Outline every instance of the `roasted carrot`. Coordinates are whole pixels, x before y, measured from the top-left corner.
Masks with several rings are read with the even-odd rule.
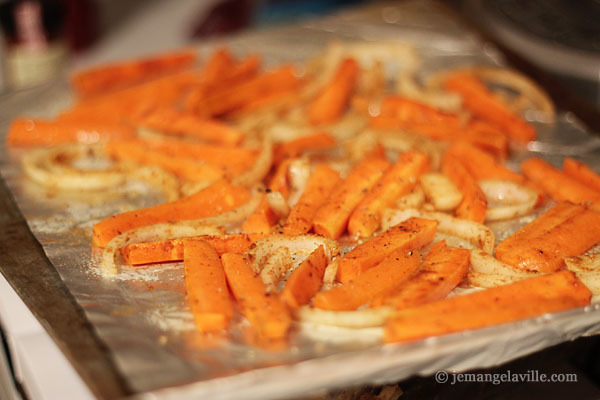
[[[82,71],[73,75],[71,79],[71,84],[76,93],[81,97],[87,97],[110,91],[116,90],[143,82],[147,80],[155,78],[161,75],[173,73],[191,67],[196,60],[197,56],[195,51],[189,50],[184,50],[133,61],[129,61],[106,66],[102,66]]]
[[[7,137],[7,144],[11,146],[23,147],[40,146],[48,146],[66,143],[73,143],[77,142],[86,143],[93,143],[111,140],[129,139],[137,136],[134,128],[126,124],[78,121],[78,122],[48,120],[24,118],[16,118],[11,124]]]
[[[442,125],[452,129],[459,129],[461,125],[460,121],[457,115],[441,111],[425,104],[414,100],[398,96],[388,96],[382,102],[380,115],[395,118],[398,122],[406,124],[406,126],[415,125]]]
[[[138,265],[154,263],[173,262],[183,260],[184,252],[184,239],[172,239],[152,242],[146,242],[130,244],[120,249],[125,262],[130,265]],[[228,252],[237,253],[241,253],[247,250],[251,244],[266,235],[260,234],[230,234],[226,235],[212,235],[202,236],[194,239],[200,239],[211,245],[219,255]]]
[[[377,298],[370,304],[376,306],[386,304],[392,305],[397,309],[412,307],[439,300],[445,298],[463,279],[468,271],[469,266],[470,254],[468,250],[450,247],[446,245],[445,241],[440,241],[433,246],[424,261],[415,274],[398,286],[391,292]]]
[[[379,228],[381,220],[381,212],[386,208],[391,206],[400,197],[411,192],[417,183],[420,175],[426,172],[429,168],[429,158],[425,153],[416,152],[407,152],[400,155],[394,165],[386,171],[380,179],[370,190],[354,210],[348,222],[348,230],[350,234],[362,237],[369,237]]]
[[[578,278],[570,271],[565,270],[559,272],[523,280],[514,283],[460,296],[458,296],[419,306],[398,311],[386,324],[384,340],[388,342],[401,342],[485,327],[499,324],[512,322],[541,315],[547,313],[556,312],[588,305],[592,294]]]
[[[265,338],[276,339],[286,337],[292,319],[287,308],[280,298],[267,292],[266,287],[259,277],[254,272],[248,262],[242,254],[232,253],[225,253],[221,257],[228,284],[243,313],[248,319],[259,335]]]
[[[482,84],[477,78],[471,75],[462,73],[458,73],[450,77],[445,81],[444,86],[447,90],[458,93],[462,97],[464,106],[476,116],[482,119],[490,122],[500,127],[508,134],[510,138],[521,144],[525,144],[535,139],[536,135],[534,127],[528,123],[515,113]]]
[[[538,217],[498,244],[495,250],[497,258],[501,259],[521,244],[544,234],[557,226],[576,214],[583,212],[583,207],[566,202],[555,206]]]
[[[188,158],[207,163],[224,169],[232,174],[238,174],[243,172],[250,168],[255,163],[257,156],[257,151],[245,148],[215,145],[177,140],[178,139],[153,139],[149,140],[143,139],[137,139],[135,144],[136,146],[148,148],[162,152],[170,156],[180,158]]]
[[[426,245],[432,241],[437,228],[437,222],[435,221],[418,218],[412,218],[392,227],[383,233],[356,247],[351,251],[340,258],[338,265],[337,276],[338,281],[345,283],[356,278],[369,269],[380,263],[384,259],[391,253],[398,249],[409,251],[418,249]]]
[[[337,70],[332,78],[321,91],[307,106],[306,112],[308,121],[315,125],[330,123],[338,119],[346,109],[357,82],[360,71],[358,63],[353,58],[347,58],[342,60]]]
[[[337,145],[335,138],[324,132],[318,132],[318,133],[305,136],[280,144],[275,148],[274,155],[274,163],[277,164],[284,159],[291,158],[296,158],[306,151],[323,150],[333,149]]]
[[[291,274],[287,280],[283,289],[280,294],[281,300],[291,308],[295,308],[307,304],[314,295],[318,292],[322,285],[324,272],[327,266],[327,258],[323,246],[320,246],[310,254]]]
[[[460,218],[471,220],[480,223],[484,222],[487,209],[487,201],[483,192],[473,177],[468,171],[460,159],[450,153],[446,153],[443,158],[442,163],[442,172],[456,185],[463,195],[463,199],[456,210],[456,215]]]
[[[286,159],[279,163],[269,181],[268,188],[273,191],[279,191],[286,198],[288,197],[290,190],[290,183],[288,177],[288,173],[289,167],[293,159]]]
[[[270,233],[273,227],[278,220],[276,215],[267,201],[266,196],[264,196],[261,202],[255,211],[246,219],[242,225],[242,231],[246,233]]]
[[[459,159],[463,165],[468,171],[471,176],[477,180],[488,179],[498,179],[507,180],[519,183],[525,182],[525,177],[507,168],[498,161],[490,154],[466,142],[455,142],[446,150],[448,154],[452,155]]]
[[[187,300],[194,317],[197,329],[202,332],[209,332],[227,329],[233,314],[233,302],[230,296],[222,264],[216,251],[207,243],[201,240],[183,239],[184,249],[184,278]]]
[[[400,130],[409,132],[418,135],[426,137],[433,140],[455,140],[460,133],[459,129],[441,124],[419,123],[410,123],[403,121],[395,116],[378,115],[370,118],[369,124],[372,128],[382,130]]]
[[[390,164],[386,159],[379,156],[375,156],[367,155],[364,159],[357,164],[346,178],[333,192],[330,197],[324,205],[318,209],[313,221],[313,226],[315,233],[336,239],[342,235],[345,229],[351,214],[366,194],[376,183]]]
[[[544,232],[528,238],[524,241],[520,241],[500,251],[497,255],[498,259],[508,264],[524,270],[544,272],[553,272],[564,266],[564,258],[581,254],[600,242],[600,213],[581,207],[582,211],[574,213],[560,223]]]
[[[565,174],[574,179],[594,190],[600,193],[600,175],[593,170],[587,165],[572,158],[566,157],[563,161],[563,170]]]
[[[195,114],[170,107],[166,108],[155,109],[144,115],[137,121],[138,125],[169,135],[180,137],[191,137],[210,142],[220,144],[234,146],[238,144],[243,140],[244,136],[242,132],[219,121],[207,119],[199,117]]]
[[[208,116],[219,116],[237,109],[243,106],[254,99],[257,95],[285,89],[291,89],[297,87],[300,83],[299,79],[295,76],[293,67],[285,66],[253,78],[238,85],[234,85],[218,91],[205,97],[196,107],[195,111],[201,115]]]
[[[112,141],[107,143],[105,147],[106,152],[114,159],[133,162],[138,164],[149,165],[156,165],[180,177],[193,181],[215,181],[226,176],[226,171],[224,168],[188,158],[175,157],[153,149],[136,146],[140,141],[124,141]]]
[[[573,203],[584,203],[588,202],[595,203],[600,203],[600,193],[595,191],[593,188],[572,178],[540,158],[531,158],[521,163],[521,169],[526,176],[535,184],[539,186],[553,198],[558,201],[569,201]]]
[[[233,117],[244,115],[248,115],[249,113],[264,109],[269,109],[271,110],[292,107],[299,102],[299,92],[298,87],[294,87],[290,88],[285,88],[280,90],[276,89],[263,94],[258,95],[256,98],[250,100],[230,115]]]
[[[114,237],[128,230],[148,225],[175,220],[189,220],[211,216],[236,208],[248,201],[250,197],[249,191],[242,187],[232,185],[226,181],[222,180],[214,183],[193,195],[171,202],[115,215],[105,219],[93,226],[93,239],[96,246],[104,247]]]
[[[309,232],[313,225],[313,221],[318,209],[326,202],[332,192],[342,181],[338,172],[332,169],[325,164],[318,164],[310,177],[302,194],[296,204],[292,207],[284,226],[283,231],[287,234],[301,234]]]
[[[476,119],[471,119],[465,127],[459,132],[458,139],[465,141],[499,158],[504,159],[508,157],[508,138],[500,129],[493,125]]]
[[[353,310],[366,303],[372,299],[389,292],[402,283],[418,266],[420,262],[420,257],[418,251],[414,251],[398,248],[390,253],[381,263],[365,271],[358,276],[340,286],[337,286],[327,291],[318,293],[315,297],[313,303],[314,307],[329,310]]]

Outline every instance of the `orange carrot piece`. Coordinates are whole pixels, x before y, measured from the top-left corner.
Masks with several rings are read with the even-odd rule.
[[[157,77],[161,75],[170,74],[191,67],[196,60],[197,56],[195,51],[189,50],[185,50],[164,54],[158,55],[144,59],[124,62],[111,65],[97,67],[79,72],[73,75],[71,79],[71,84],[76,93],[81,97],[87,97],[110,91],[116,90],[143,82]]]
[[[587,165],[572,158],[566,157],[563,161],[563,170],[565,174],[594,190],[600,193],[600,175],[593,170]]]
[[[559,170],[540,158],[532,158],[521,162],[521,169],[526,176],[535,184],[539,186],[553,198],[558,201],[569,201],[573,203],[583,203],[587,202],[600,203],[600,194],[587,185],[576,180]]]
[[[257,151],[245,148],[214,145],[201,143],[194,143],[174,139],[154,140],[137,139],[137,145],[159,151],[173,157],[194,159],[225,169],[233,175],[241,173],[253,166],[256,160],[257,155]]]
[[[403,222],[390,228],[381,234],[358,246],[348,253],[341,257],[338,264],[337,277],[338,281],[345,283],[356,278],[366,271],[378,264],[391,253],[398,249],[409,251],[416,250],[426,245],[432,241],[438,225],[437,221],[418,218],[411,218]]]
[[[140,265],[154,263],[174,262],[183,260],[184,252],[184,239],[172,239],[159,241],[136,243],[130,244],[120,249],[125,262],[130,265]],[[194,239],[202,240],[211,245],[219,255],[227,252],[238,253],[243,253],[257,240],[265,236],[262,234],[229,234],[227,235],[212,235],[202,236]]]
[[[442,172],[456,185],[463,195],[463,199],[456,210],[457,217],[474,221],[480,223],[484,222],[487,209],[487,201],[483,192],[474,178],[470,174],[459,158],[451,154],[447,153],[443,156],[442,165]]]
[[[459,140],[465,141],[493,155],[502,159],[506,159],[508,155],[509,145],[507,136],[499,129],[493,125],[480,120],[472,119],[458,135]]]
[[[253,78],[238,85],[234,85],[218,91],[205,97],[201,103],[197,105],[195,111],[204,116],[219,116],[238,109],[254,99],[260,94],[294,88],[301,83],[294,73],[294,69],[290,66],[285,66]]]
[[[23,118],[18,118],[12,121],[7,137],[7,144],[11,146],[25,147],[36,146],[49,146],[67,143],[81,142],[82,143],[94,143],[104,141],[134,138],[136,135],[135,128],[125,124],[81,121],[82,122],[59,121]]]
[[[398,121],[408,126],[413,125],[442,125],[452,129],[459,129],[461,125],[460,121],[457,115],[441,111],[425,104],[414,100],[398,96],[388,96],[382,102],[380,115],[384,116],[393,117]]]
[[[418,251],[412,251],[401,248],[398,248],[390,253],[381,263],[365,271],[360,275],[340,286],[337,286],[327,291],[318,293],[315,297],[313,303],[314,307],[329,310],[335,310],[339,311],[348,310],[353,310],[375,298],[392,290],[404,281],[418,266],[420,262],[420,257]]]
[[[290,190],[290,183],[288,177],[288,173],[289,167],[293,159],[286,159],[279,163],[274,173],[269,181],[268,188],[273,191],[278,191],[283,194],[284,199],[288,197]]]
[[[216,251],[207,243],[201,240],[187,239],[184,242],[184,278],[187,300],[194,317],[197,329],[201,332],[209,332],[227,329],[233,314],[233,302],[230,296],[222,264]]]
[[[338,172],[332,169],[325,164],[318,164],[310,177],[302,194],[297,202],[292,208],[283,228],[283,232],[287,234],[303,234],[309,232],[313,225],[313,221],[318,209],[323,206],[333,191],[342,181]]]
[[[202,118],[190,112],[179,110],[171,108],[162,108],[153,110],[138,120],[138,125],[157,131],[164,134],[179,137],[191,137],[214,143],[232,146],[239,144],[244,139],[244,133],[219,121]]]
[[[554,228],[576,214],[583,212],[584,208],[582,206],[576,205],[566,202],[558,204],[541,215],[498,244],[495,250],[497,258],[502,259],[506,253],[511,251],[522,242],[526,242],[547,232]]]
[[[582,207],[582,211],[574,214],[554,227],[539,235],[517,243],[513,247],[497,256],[501,261],[518,268],[529,271],[550,272],[556,271],[565,265],[564,258],[581,254],[600,242],[600,213]]]
[[[210,57],[202,67],[201,72],[202,80],[204,84],[216,82],[222,79],[223,75],[228,74],[233,67],[235,63],[233,55],[225,48],[219,48],[214,51]]]
[[[592,294],[582,282],[570,271],[565,270],[559,272],[523,280],[514,283],[460,296],[456,296],[420,306],[398,311],[386,324],[384,338],[385,342],[403,342],[495,325],[512,322],[545,314],[584,306],[589,304]]]
[[[434,245],[416,273],[403,283],[395,288],[393,292],[379,297],[370,304],[374,306],[388,304],[398,309],[408,308],[443,299],[461,282],[468,272],[470,256],[470,251],[463,249],[448,247],[443,240]]]
[[[229,286],[243,313],[260,336],[271,339],[285,338],[290,327],[291,319],[288,309],[279,297],[268,293],[265,286],[260,277],[255,274],[246,258],[242,254],[232,253],[224,253],[221,258]]]
[[[433,140],[454,140],[460,132],[458,127],[456,128],[441,124],[417,123],[408,123],[394,116],[378,115],[370,118],[369,124],[373,128],[383,130],[400,130],[407,131],[411,133],[429,138]]]
[[[242,231],[246,233],[270,233],[278,219],[276,215],[270,206],[265,195],[255,211],[246,219],[242,225]]]
[[[534,127],[528,123],[515,113],[482,84],[476,77],[468,74],[455,74],[446,80],[444,85],[447,90],[458,93],[462,97],[464,106],[470,110],[474,115],[482,119],[490,122],[500,127],[508,134],[510,138],[521,144],[525,144],[535,139],[536,135]]]
[[[145,165],[156,165],[180,177],[193,181],[215,181],[224,177],[227,174],[224,168],[205,163],[188,158],[174,157],[157,150],[136,146],[141,141],[112,141],[107,143],[105,147],[106,152],[112,157],[118,160],[129,161]]]
[[[312,101],[307,105],[307,117],[309,122],[314,125],[324,124],[334,122],[342,115],[346,108],[357,83],[360,72],[358,63],[353,58],[345,58],[340,64],[332,79]]]
[[[226,181],[220,180],[193,195],[171,202],[119,214],[109,217],[93,226],[93,238],[94,244],[100,247],[105,247],[112,238],[128,230],[148,225],[176,220],[191,220],[219,214],[233,209],[247,202],[250,198],[250,192],[245,188],[232,185]]]
[[[248,101],[231,115],[233,117],[244,115],[266,108],[273,107],[292,107],[299,102],[299,94],[298,87],[294,87],[290,88],[285,88],[281,90],[275,90],[262,94],[255,98]]]
[[[455,142],[445,151],[459,159],[472,177],[477,180],[488,179],[498,179],[507,180],[519,183],[525,182],[525,177],[505,167],[490,154],[466,142]]]
[[[277,164],[283,160],[289,158],[295,158],[307,151],[335,149],[337,142],[332,136],[324,132],[320,132],[318,133],[305,136],[281,144],[276,147],[274,153],[274,163]]]
[[[323,246],[319,246],[316,250],[311,253],[290,275],[283,289],[280,294],[282,300],[289,308],[297,308],[308,303],[313,296],[318,292],[322,285],[323,276],[327,265],[327,258]]]
[[[362,237],[369,237],[379,228],[381,221],[381,213],[385,208],[389,207],[400,197],[411,192],[417,183],[419,176],[424,173],[429,169],[429,157],[423,153],[414,151],[401,154],[395,164],[387,170],[381,178],[370,190],[354,210],[348,222],[348,230],[350,234]]]
[[[388,161],[382,157],[367,155],[364,159],[357,164],[346,178],[333,192],[325,204],[318,209],[313,221],[313,228],[316,233],[330,238],[337,239],[342,235],[346,228],[350,215],[366,194],[377,182],[384,172],[390,165]]]

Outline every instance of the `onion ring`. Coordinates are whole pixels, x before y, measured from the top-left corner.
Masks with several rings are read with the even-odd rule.
[[[486,221],[494,221],[510,219],[530,214],[533,210],[537,202],[538,194],[527,186],[512,181],[493,179],[477,181],[482,190],[488,202],[488,207],[485,218]],[[495,204],[503,204],[496,207]]]
[[[248,170],[232,179],[232,184],[247,187],[251,187],[262,181],[271,168],[273,160],[273,146],[272,141],[268,135],[265,135],[262,141],[261,150],[258,155],[253,166]]]

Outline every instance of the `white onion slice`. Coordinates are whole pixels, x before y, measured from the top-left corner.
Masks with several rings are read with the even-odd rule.
[[[232,179],[232,184],[247,187],[251,187],[262,181],[270,170],[273,160],[273,147],[271,138],[267,135],[262,139],[261,149],[257,157],[253,166],[248,170],[238,175]]]
[[[488,202],[488,208],[486,212],[486,221],[493,221],[510,219],[530,214],[533,210],[537,201],[538,195],[535,191],[524,185],[512,181],[493,179],[477,181],[482,190]]]
[[[296,316],[302,323],[310,323],[358,329],[363,328],[377,327],[382,326],[393,313],[394,311],[392,307],[386,307],[388,306],[351,311],[332,311],[313,308],[307,306],[303,306],[298,309]]]

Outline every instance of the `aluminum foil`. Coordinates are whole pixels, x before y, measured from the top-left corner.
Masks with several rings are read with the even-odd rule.
[[[496,365],[563,341],[598,332],[600,328],[600,307],[596,305],[510,324],[399,345],[380,345],[381,329],[370,329],[357,336],[340,329],[298,325],[290,346],[265,346],[251,338],[246,322],[238,321],[230,340],[215,337],[207,338],[196,333],[184,296],[182,263],[123,268],[117,277],[103,278],[98,271],[99,251],[91,247],[91,231],[93,224],[112,214],[161,202],[160,194],[141,184],[130,184],[115,195],[53,193],[24,179],[19,164],[19,151],[2,153],[1,171],[31,229],[60,275],[105,344],[125,381],[142,398],[199,398],[289,398],[341,387],[392,382],[417,374],[427,375],[441,369],[457,371]],[[481,41],[451,18],[432,1],[407,2],[371,5],[298,25],[254,32],[228,40],[227,45],[238,53],[259,52],[271,66],[284,61],[302,61],[318,53],[332,40],[394,41],[413,45],[422,57],[421,74],[454,65],[475,64],[502,65],[502,59],[493,47]],[[576,155],[596,169],[600,169],[600,140],[583,130],[571,114],[561,114],[554,125],[537,124],[540,139],[510,160],[515,165],[533,152],[558,165],[565,155]],[[32,92],[23,92],[0,102],[1,131],[6,132],[9,120],[18,115],[51,116],[71,102],[68,88],[65,79]],[[492,225],[499,241],[529,221],[524,219]],[[203,51],[209,51],[210,45],[198,46]]]

